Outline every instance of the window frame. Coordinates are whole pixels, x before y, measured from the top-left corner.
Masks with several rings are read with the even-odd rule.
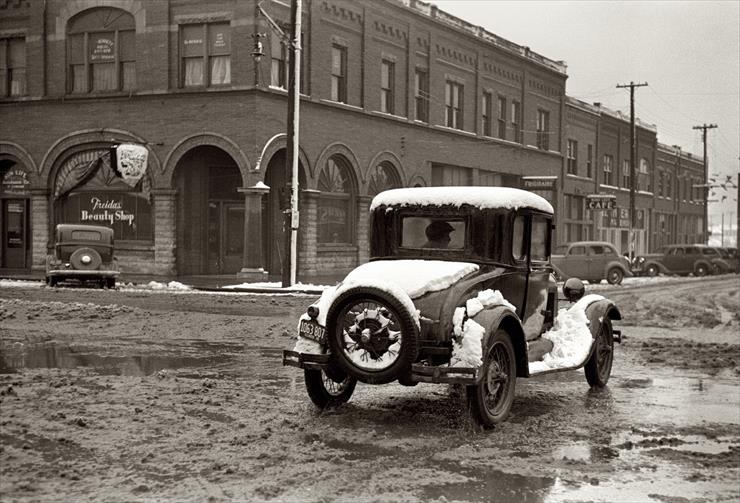
[[[415,68],[415,120],[420,122],[429,123],[429,74],[427,70],[420,68]]]
[[[337,43],[333,43],[331,49],[331,59],[330,70],[331,74],[330,97],[331,101],[347,104],[347,71],[348,51],[346,46]],[[335,58],[337,54],[339,58],[339,73],[335,73]]]
[[[497,138],[504,140],[506,140],[507,116],[507,97],[498,94],[497,99]]]
[[[27,66],[27,44],[26,37],[18,36],[11,36],[13,37],[0,38],[0,53],[2,53],[2,66],[0,66],[0,98],[14,98],[28,95]],[[22,46],[23,58],[23,66],[17,66],[13,64],[13,56],[12,45],[17,44]],[[20,88],[20,92],[13,93],[13,82],[14,74],[21,69],[18,75],[22,75]]]
[[[513,141],[520,143],[522,142],[521,119],[521,103],[517,100],[512,100],[511,121],[512,128],[514,135]]]
[[[231,34],[231,27],[229,21],[217,21],[214,22],[183,23],[178,26],[178,34],[179,38],[178,47],[180,52],[178,62],[179,77],[178,78],[179,87],[183,89],[195,89],[218,88],[228,87],[232,85],[231,70],[232,52]],[[199,25],[202,29],[203,50],[200,56],[185,56],[184,51],[184,37],[183,32],[186,27],[198,27]],[[211,50],[211,35],[213,27],[218,25],[224,25],[228,27],[229,37],[229,48],[228,53],[213,53]],[[203,65],[202,72],[202,83],[199,84],[187,85],[185,81],[186,77],[185,59],[201,59]],[[228,82],[216,83],[212,83],[213,74],[212,69],[212,59],[222,57],[227,57],[229,62],[229,78]]]
[[[567,173],[570,174],[577,175],[578,173],[577,158],[578,144],[577,140],[569,139],[567,141],[567,151],[566,155],[567,161]]]
[[[352,175],[352,167],[345,157],[340,154],[334,154],[328,158],[317,178],[317,188],[319,192],[317,199],[317,215],[324,201],[335,201],[340,200],[346,202],[346,214],[347,240],[338,242],[326,241],[322,241],[322,234],[319,226],[323,223],[321,218],[317,219],[316,240],[317,246],[354,246],[357,241],[356,223],[355,225],[357,210],[357,187]],[[323,177],[329,167],[331,162],[347,176],[346,181],[349,192],[335,192],[322,190],[322,185]]]
[[[395,62],[387,58],[383,58],[381,61],[381,70],[380,74],[381,79],[380,94],[380,111],[389,114],[395,114]]]
[[[482,135],[488,137],[492,137],[492,93],[487,91],[482,94],[482,99],[481,108],[482,114],[481,119]]]
[[[605,185],[613,186],[612,182],[613,170],[613,156],[609,154],[604,154],[602,158],[602,166],[603,180],[602,184]]]
[[[537,110],[537,115],[536,146],[540,149],[549,151],[550,117],[550,111],[541,108]]]
[[[445,126],[455,129],[463,130],[464,120],[464,88],[463,84],[448,79],[445,83]]]

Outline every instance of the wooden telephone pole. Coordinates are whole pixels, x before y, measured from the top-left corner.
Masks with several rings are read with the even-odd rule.
[[[717,124],[704,124],[700,126],[695,126],[691,129],[697,130],[702,129],[703,152],[704,180],[702,186],[704,189],[704,195],[703,199],[704,201],[703,234],[703,243],[707,245],[709,240],[708,211],[708,199],[709,187],[708,170],[707,147],[707,130],[717,128]]]
[[[630,157],[630,188],[629,209],[630,213],[629,236],[629,250],[630,260],[635,257],[635,242],[634,229],[636,225],[635,194],[635,188],[636,168],[635,164],[637,156],[637,147],[635,109],[635,88],[638,87],[648,86],[647,82],[641,83],[635,83],[631,81],[629,84],[617,85],[617,88],[630,88],[630,136],[631,140]]]

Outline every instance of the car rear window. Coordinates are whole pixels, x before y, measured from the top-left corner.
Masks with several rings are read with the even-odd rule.
[[[402,226],[401,247],[406,248],[444,249],[461,250],[465,247],[466,224],[465,220],[459,218],[427,217],[410,216],[402,218]]]
[[[71,234],[72,240],[89,241],[101,241],[101,235],[98,231],[80,230],[73,230]]]

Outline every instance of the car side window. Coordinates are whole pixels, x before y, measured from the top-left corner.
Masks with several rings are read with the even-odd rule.
[[[694,255],[699,254],[699,252],[697,248],[695,247],[687,247],[686,250],[686,254],[689,255]]]
[[[573,247],[572,247],[569,253],[569,255],[585,255],[586,251],[584,246],[575,246]]]
[[[605,252],[605,255],[613,256],[617,256],[618,254],[616,250],[616,249],[609,247],[605,247],[604,254]]]
[[[671,252],[671,254],[676,255],[683,255],[684,251],[683,248],[674,248]]]
[[[550,228],[549,222],[547,219],[540,217],[532,217],[531,236],[531,244],[530,255],[532,260],[539,261],[546,261],[549,256],[548,244],[549,226]]]
[[[522,261],[526,260],[525,237],[525,216],[517,216],[514,221],[512,241],[512,254],[514,259],[518,261]]]
[[[590,248],[590,254],[593,255],[603,255],[604,253],[604,247],[600,245],[592,245]]]

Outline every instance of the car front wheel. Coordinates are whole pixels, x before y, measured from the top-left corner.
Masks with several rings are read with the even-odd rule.
[[[469,410],[474,421],[482,426],[490,428],[504,421],[509,415],[514,398],[516,379],[516,362],[513,346],[509,334],[505,331],[499,328],[492,338],[485,356],[481,370],[482,374],[480,384],[467,386],[467,395]]]
[[[624,273],[621,269],[617,267],[613,267],[608,271],[607,276],[607,280],[609,284],[616,285],[621,284],[624,277]]]
[[[590,386],[598,388],[604,387],[607,383],[610,377],[613,361],[613,348],[614,346],[613,333],[610,319],[604,317],[599,332],[594,342],[594,346],[592,354],[584,368],[586,379]]]
[[[304,378],[307,392],[311,400],[318,408],[323,409],[339,406],[349,401],[357,384],[357,380],[339,372],[333,372],[331,376],[322,370],[304,369]]]
[[[657,266],[655,265],[651,265],[647,267],[646,272],[647,276],[651,277],[655,277],[659,275],[659,270]]]

